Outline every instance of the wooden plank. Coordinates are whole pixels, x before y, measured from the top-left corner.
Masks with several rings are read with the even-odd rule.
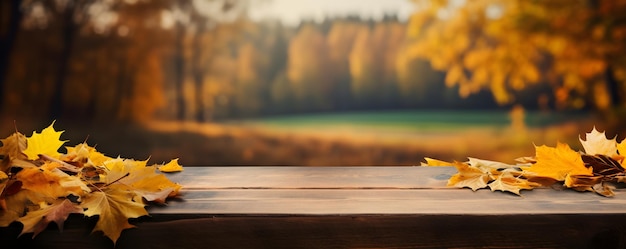
[[[309,188],[445,188],[447,179],[457,171],[452,167],[188,167],[182,172],[166,175],[173,181],[183,184],[186,189],[245,188],[286,188],[290,189]]]
[[[589,214],[626,213],[626,191],[617,189],[615,198],[605,198],[589,192],[578,192],[570,190],[538,189],[530,191],[522,191],[522,197],[507,193],[480,190],[475,193],[468,189],[446,188],[447,178],[456,172],[454,168],[448,167],[253,167],[208,167],[206,168],[190,168],[170,178],[184,185],[183,198],[179,201],[172,201],[164,208],[152,208],[149,212],[157,214],[245,214],[253,215],[266,214],[336,215],[365,214],[430,214],[453,215],[474,214],[491,215],[528,214]]]
[[[181,201],[170,201],[166,207],[152,207],[148,212],[156,214],[242,214],[257,215],[261,214],[318,215],[387,214],[430,214],[453,215],[474,214],[491,215],[528,214],[585,214],[626,213],[626,192],[618,191],[615,198],[602,197],[592,193],[584,193],[568,190],[560,191],[548,189],[538,189],[524,192],[522,197],[506,193],[481,190],[474,192],[468,189],[441,189],[437,190],[419,189],[371,189],[353,190],[306,189],[294,190],[270,189],[250,189],[244,190],[229,189],[225,190],[187,190]]]
[[[453,189],[445,187],[448,177],[456,172],[450,167],[323,167],[304,168],[296,167],[213,167],[209,168],[187,168],[184,172],[167,175],[184,186],[182,199],[169,201],[165,207],[149,207],[150,216],[131,220],[138,227],[124,231],[114,248],[397,248],[626,248],[626,191],[618,190],[615,198],[605,198],[594,194],[566,190],[538,189],[523,192],[523,197],[486,190]],[[91,234],[95,219],[72,215],[60,233],[53,223],[48,230],[31,239],[28,234],[16,239],[22,226],[15,223],[7,228],[0,228],[0,243],[3,248],[113,248],[113,244],[99,233]]]
[[[0,242],[3,248],[114,248],[118,249],[155,248],[358,248],[577,248],[626,248],[626,233],[622,224],[626,224],[626,216],[620,215],[509,215],[505,216],[491,215],[412,215],[340,216],[231,216],[217,215],[181,218],[176,216],[169,220],[164,220],[159,216],[148,217],[135,222],[137,228],[125,230],[115,246],[100,233],[89,234],[93,224],[75,216],[71,217],[61,233],[55,228],[40,234],[33,239],[26,235],[15,240],[20,230],[15,226],[8,229],[0,229]]]

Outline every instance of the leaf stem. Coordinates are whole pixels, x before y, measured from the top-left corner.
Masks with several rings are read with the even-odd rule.
[[[124,178],[129,176],[130,172],[127,172],[125,175],[103,186],[106,187],[110,186],[110,185],[115,183],[123,179]]]

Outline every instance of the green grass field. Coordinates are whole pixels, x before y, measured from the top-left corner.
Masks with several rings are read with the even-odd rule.
[[[282,116],[239,121],[228,123],[274,129],[291,129],[295,130],[310,129],[331,129],[340,127],[361,130],[396,131],[411,132],[446,132],[471,128],[501,129],[509,126],[511,122],[508,113],[504,111],[386,111],[382,112],[359,112]],[[542,128],[562,123],[588,119],[589,115],[582,113],[555,113],[527,112],[525,118],[526,125],[530,128]]]

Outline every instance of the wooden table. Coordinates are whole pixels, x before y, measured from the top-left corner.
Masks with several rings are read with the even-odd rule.
[[[150,216],[135,220],[137,228],[124,231],[115,248],[626,248],[626,190],[617,190],[615,198],[605,198],[592,193],[582,193],[569,190],[539,189],[522,192],[522,197],[511,194],[486,190],[455,189],[446,187],[447,179],[457,171],[450,167],[199,167],[195,168],[187,167],[183,172],[167,175],[170,179],[184,186],[182,199],[169,201],[167,207],[149,207]],[[99,233],[89,234],[94,221],[77,215],[67,221],[62,233],[53,225],[34,239],[26,235],[16,239],[20,225],[0,229],[0,247],[62,248],[112,248],[113,244]]]

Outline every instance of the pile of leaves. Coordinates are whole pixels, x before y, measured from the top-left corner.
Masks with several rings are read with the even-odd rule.
[[[33,233],[33,237],[45,230],[49,223],[55,222],[60,229],[70,214],[75,213],[90,217],[98,216],[94,231],[101,231],[115,243],[123,230],[134,226],[129,223],[128,219],[148,215],[145,206],[151,203],[164,203],[167,198],[178,196],[181,186],[170,181],[162,172],[173,172],[182,170],[177,158],[166,164],[147,166],[147,161],[138,161],[119,157],[113,158],[106,156],[84,142],[72,147],[66,147],[67,153],[63,154],[58,151],[68,141],[61,141],[60,137],[63,131],[54,131],[54,121],[50,126],[28,137],[17,131],[1,141],[0,156],[0,227],[5,227],[16,221],[24,224],[20,236],[27,233]]]
[[[529,190],[534,188],[560,186],[580,191],[591,191],[606,197],[614,196],[614,190],[618,184],[626,182],[626,173],[624,169],[626,165],[626,138],[617,144],[616,138],[607,139],[605,132],[599,132],[594,127],[592,131],[586,134],[585,139],[579,138],[585,152],[574,151],[568,144],[557,142],[556,147],[543,146],[535,146],[536,152],[535,156],[515,159],[519,163],[513,164],[471,158],[466,162],[447,162],[430,158],[425,158],[426,162],[421,165],[426,166],[448,166],[453,165],[459,172],[448,179],[448,186],[463,188],[469,188],[475,191],[487,187],[494,191],[510,192],[519,195],[521,190]]]

